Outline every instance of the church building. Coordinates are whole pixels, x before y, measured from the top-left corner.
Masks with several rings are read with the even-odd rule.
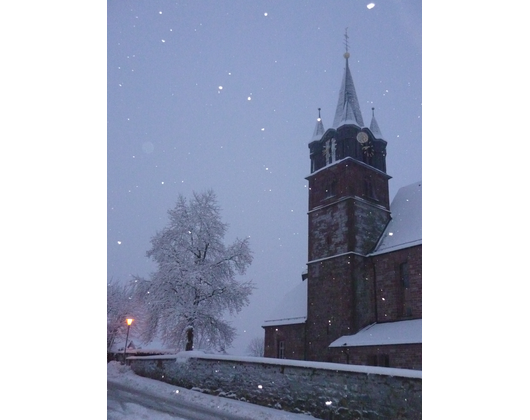
[[[421,370],[422,339],[422,214],[421,181],[400,189],[390,204],[389,189],[390,176],[386,173],[386,152],[387,144],[382,135],[372,109],[370,126],[365,126],[348,63],[350,55],[346,50],[344,72],[332,128],[325,130],[320,114],[309,145],[310,173],[307,177],[309,194],[308,217],[308,262],[299,285],[286,295],[277,308],[262,325],[265,331],[265,357],[392,367]]]

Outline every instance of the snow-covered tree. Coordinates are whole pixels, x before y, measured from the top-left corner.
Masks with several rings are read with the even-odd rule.
[[[135,304],[133,296],[133,288],[131,284],[126,282],[118,282],[112,279],[107,284],[107,350],[109,351],[117,340],[125,339],[125,334],[127,329],[126,318],[135,314]]]
[[[247,351],[246,351],[249,356],[262,357],[264,356],[264,337],[262,336],[260,337],[254,337],[250,342],[247,347]]]
[[[148,279],[136,278],[137,292],[143,301],[147,317],[143,337],[146,342],[158,336],[165,345],[190,350],[195,347],[221,350],[235,339],[235,329],[222,318],[226,315],[238,313],[249,301],[249,297],[255,287],[251,281],[238,282],[236,275],[243,275],[253,260],[248,239],[236,239],[231,245],[225,245],[223,241],[228,226],[221,221],[220,210],[214,192],[210,190],[204,193],[194,193],[189,201],[181,195],[178,199],[175,208],[168,211],[169,223],[162,231],[157,232],[151,240],[151,249],[146,253],[157,265],[157,269]]]

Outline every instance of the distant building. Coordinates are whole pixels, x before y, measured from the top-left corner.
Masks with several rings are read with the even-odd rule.
[[[348,62],[349,53],[345,52],[345,69],[332,128],[325,130],[320,115],[309,145],[310,157],[308,231],[308,263],[300,284],[285,297],[276,310],[263,324],[265,331],[265,357],[270,357],[416,369],[421,370],[422,292],[422,204],[421,181],[400,189],[390,205],[388,181],[391,177],[386,172],[386,142],[383,138],[373,111],[370,126],[364,124]]]

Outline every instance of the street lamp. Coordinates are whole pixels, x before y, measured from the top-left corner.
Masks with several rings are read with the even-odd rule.
[[[127,318],[126,321],[128,326],[127,331],[125,345],[124,350],[124,354],[123,361],[125,365],[126,358],[126,354],[127,344],[130,327],[134,319],[130,318]]]

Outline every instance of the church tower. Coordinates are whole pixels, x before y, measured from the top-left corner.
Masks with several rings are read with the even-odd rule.
[[[387,142],[383,139],[372,107],[372,118],[369,128],[364,124],[348,61],[350,56],[346,42],[345,67],[332,128],[325,130],[320,114],[309,146],[310,154],[310,175],[306,178],[309,184],[307,290],[307,318],[305,347],[307,360],[329,361],[328,345],[341,336],[354,334],[376,320],[375,288],[367,255],[373,251],[390,219],[389,189],[388,184],[390,177],[386,172],[386,150]]]

